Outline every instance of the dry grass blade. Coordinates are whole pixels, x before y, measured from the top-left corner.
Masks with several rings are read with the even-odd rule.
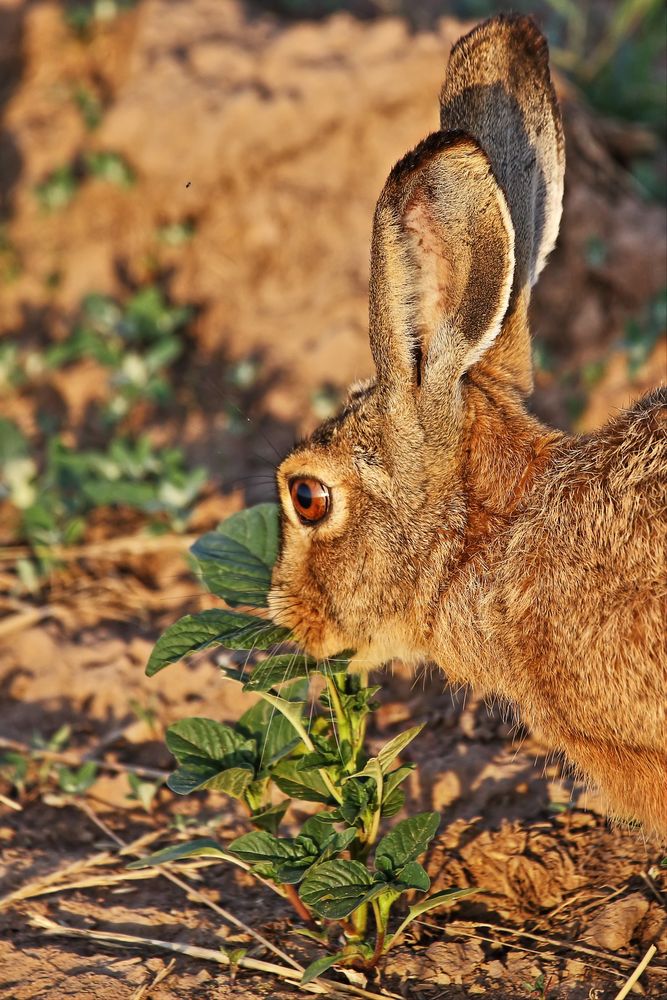
[[[147,869],[138,871],[119,874],[109,874],[85,878],[65,883],[48,886],[35,886],[31,891],[23,893],[19,898],[24,899],[32,898],[80,889],[94,888],[111,886],[128,881],[144,880],[157,877],[158,873]],[[19,901],[14,898],[13,902]]]
[[[20,901],[50,892],[59,891],[54,885],[59,883],[69,875],[80,874],[84,871],[102,864],[109,863],[113,856],[108,852],[103,852],[84,860],[66,866],[32,881],[22,886],[0,899],[0,911]]]
[[[169,550],[184,550],[192,546],[197,539],[198,535],[185,535],[167,534],[156,536],[136,534],[118,538],[113,538],[100,542],[74,546],[52,546],[48,549],[50,558],[63,562],[74,561],[81,559],[109,559],[130,554],[139,555],[154,553],[163,553]],[[0,553],[0,562],[12,562],[21,558],[29,558],[34,552],[29,546],[6,546]]]
[[[535,924],[535,928],[547,925],[553,922],[553,918],[564,910],[580,900],[590,896],[590,888],[585,888],[565,900],[555,908],[544,914]],[[580,915],[598,907],[604,904],[619,895],[627,889],[627,885],[623,885],[616,890],[609,892],[604,892],[591,901],[584,905],[577,908],[577,914]]]
[[[39,914],[30,914],[30,923],[50,935],[70,936],[103,942],[110,945],[150,947],[173,952],[227,966],[231,965],[229,957],[221,950],[214,950],[195,946],[126,934],[68,927],[57,923]],[[297,984],[302,992],[323,995],[330,995],[332,991],[371,1000],[402,1000],[396,994],[384,992],[374,993],[349,984],[331,983],[320,979],[304,986],[299,984],[301,973],[297,970],[280,966],[249,957],[243,956],[235,962],[235,966],[277,976],[290,983]]]
[[[623,1000],[629,993],[647,967],[650,962],[655,955],[657,950],[655,945],[651,945],[645,955],[632,974],[621,989],[616,995],[615,1000]]]
[[[169,865],[161,865],[157,873],[184,891],[188,897],[211,909],[224,920],[252,936],[261,944],[295,969],[301,975],[305,969],[300,964],[262,935],[226,909],[221,907],[197,889],[189,885],[176,875]],[[122,839],[112,832],[99,818],[86,802],[76,802],[88,817],[95,824],[118,845],[124,854],[132,853],[141,858],[141,851],[131,851]]]
[[[667,904],[664,898],[654,882],[646,872],[642,871],[639,874],[661,907],[666,908]]]
[[[258,932],[231,913],[227,910],[219,906],[194,887],[190,886],[178,877],[166,866],[161,866],[160,874],[185,892],[188,897],[211,909],[226,921],[249,934],[265,947],[285,961],[301,975],[305,969],[300,964]]]
[[[140,987],[133,995],[131,1000],[142,1000],[173,971],[177,960],[174,958],[169,961],[167,965],[154,976],[151,981]]]
[[[509,942],[502,942],[502,946],[511,951],[519,951],[523,953],[540,956],[541,958],[556,962],[560,960],[558,955],[554,953]],[[453,938],[459,935],[486,942],[498,946],[499,943],[497,939],[471,931],[460,929],[451,932]],[[609,969],[583,960],[579,960],[583,966],[613,977],[618,975],[617,970],[613,969]],[[434,929],[443,930],[435,925],[422,921],[415,921],[415,922]]]
[[[30,756],[36,760],[46,760],[61,763],[72,768],[79,768],[85,763],[92,763],[101,769],[122,774],[128,773],[142,777],[157,780],[163,780],[167,778],[170,772],[153,768],[128,765],[106,760],[88,755],[81,756],[42,749],[35,749],[24,743],[11,739],[0,737],[0,749],[13,751]]]
[[[513,937],[522,937],[560,949],[572,951],[598,959],[606,960],[613,966],[623,965],[627,968],[634,968],[634,963],[630,960],[618,956],[600,949],[594,949],[574,944],[570,942],[532,933],[516,928],[507,928],[497,924],[453,921],[448,925],[448,929],[454,932],[468,930],[479,927]],[[662,975],[667,975],[667,969],[658,968],[654,970]],[[434,929],[441,929],[435,925],[429,924]]]
[[[2,619],[0,622],[0,638],[4,638],[14,632],[31,627],[52,614],[52,609],[48,606],[36,608],[19,612]]]
[[[11,809],[15,811],[22,812],[22,806],[18,803],[4,795],[0,793],[0,803]]]
[[[72,888],[78,887],[77,883],[83,880],[78,879],[73,883],[62,881],[71,876],[80,876],[90,869],[113,863],[116,859],[116,855],[106,851],[95,854],[88,858],[64,866],[29,883],[22,886],[0,899],[0,911],[20,901],[42,895],[66,890]],[[161,835],[162,831],[151,831],[134,840],[127,848],[129,852],[133,853],[142,849]],[[110,875],[99,876],[99,885],[109,884]],[[132,874],[128,870],[126,878]]]

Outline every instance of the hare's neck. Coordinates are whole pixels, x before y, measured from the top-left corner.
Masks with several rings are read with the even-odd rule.
[[[528,500],[533,498],[554,451],[565,435],[545,427],[527,413],[519,396],[486,377],[481,369],[466,385],[468,418],[462,452],[467,456],[462,471],[462,487],[467,508],[465,532],[457,567],[439,603],[433,630],[430,655],[454,682],[473,684],[483,691],[521,700],[521,677],[506,640],[503,615],[492,584],[496,568],[504,561],[505,539],[510,537],[512,524]]]
[[[483,511],[493,519],[510,517],[532,489],[537,479],[549,463],[554,447],[564,439],[564,434],[545,426],[527,412],[520,395],[494,378],[487,378],[482,366],[478,366],[465,388],[467,417],[462,452],[466,456],[463,468],[464,488],[470,507],[470,532],[473,536],[478,529],[488,535],[484,525],[477,529],[475,519],[476,511]],[[497,525],[491,525],[490,534],[496,533]]]

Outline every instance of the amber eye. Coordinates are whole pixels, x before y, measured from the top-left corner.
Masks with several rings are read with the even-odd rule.
[[[330,505],[330,494],[327,486],[315,479],[307,478],[297,478],[290,481],[290,494],[296,513],[301,520],[308,523],[315,523],[320,521],[327,515]]]

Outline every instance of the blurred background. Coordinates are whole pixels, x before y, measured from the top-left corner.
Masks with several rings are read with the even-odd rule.
[[[373,206],[392,164],[438,124],[437,98],[450,47],[475,21],[504,9],[488,0],[277,0],[268,4],[219,0],[0,0],[0,826],[5,884],[14,887],[23,872],[52,869],[55,857],[77,864],[100,835],[99,818],[126,839],[148,829],[169,837],[215,812],[232,828],[241,821],[227,800],[178,802],[161,787],[172,761],[163,744],[164,725],[189,713],[234,720],[249,697],[219,679],[216,655],[205,652],[151,682],[142,673],[156,635],[181,615],[213,604],[187,566],[187,545],[235,509],[273,496],[273,468],[295,439],[334,411],[347,384],[372,372],[367,337],[368,254]],[[559,242],[534,293],[535,413],[559,427],[586,433],[666,375],[665,7],[661,0],[514,0],[512,8],[534,13],[548,36],[565,123],[567,163],[564,215]],[[503,919],[521,919],[560,902],[580,881],[615,886],[648,865],[639,839],[605,830],[604,821],[572,808],[582,788],[561,785],[557,765],[534,740],[512,746],[513,727],[474,700],[455,699],[441,676],[419,682],[383,674],[378,733],[392,733],[408,719],[429,723],[413,754],[424,764],[413,802],[445,811],[448,827],[442,884],[461,884],[462,874],[446,860],[459,834],[471,843],[462,853],[472,882],[499,889]],[[10,913],[4,966],[25,983],[42,974],[52,990],[55,966],[79,977],[71,995],[116,996],[99,955],[100,978],[52,945],[47,972],[32,930],[19,937]],[[145,892],[128,899],[144,914],[183,904]],[[531,825],[531,872],[510,877]],[[631,968],[656,935],[648,923],[628,956]],[[501,974],[523,983],[537,974],[508,962]],[[98,918],[110,913],[108,893],[101,893]],[[247,906],[262,906],[255,891],[241,895]],[[566,941],[580,938],[579,924],[563,930]],[[140,984],[140,965],[125,975]]]
[[[74,558],[66,549],[131,535],[201,530],[231,506],[272,496],[272,465],[296,437],[335,409],[344,386],[371,371],[366,326],[369,234],[374,201],[393,162],[437,124],[437,95],[450,45],[473,21],[503,8],[491,2],[284,0],[255,4],[231,0],[67,0],[59,3],[4,0],[0,10],[0,302],[0,586],[5,610],[70,594]],[[535,294],[533,314],[537,379],[533,408],[560,427],[587,431],[664,374],[665,264],[665,9],[660,0],[578,3],[567,0],[520,1],[515,7],[535,14],[549,37],[566,124],[568,168],[564,220],[559,244]]]

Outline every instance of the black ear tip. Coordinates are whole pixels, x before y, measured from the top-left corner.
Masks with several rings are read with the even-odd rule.
[[[458,39],[452,49],[450,59],[457,54],[468,55],[478,46],[492,40],[522,50],[528,57],[547,66],[549,57],[547,40],[533,17],[529,15],[516,13],[502,13],[480,23],[467,34]]]
[[[395,185],[404,183],[409,176],[445,150],[461,146],[477,145],[470,135],[461,130],[446,130],[432,133],[424,139],[412,150],[407,153],[395,164],[390,173],[387,181],[386,188],[391,190]]]

